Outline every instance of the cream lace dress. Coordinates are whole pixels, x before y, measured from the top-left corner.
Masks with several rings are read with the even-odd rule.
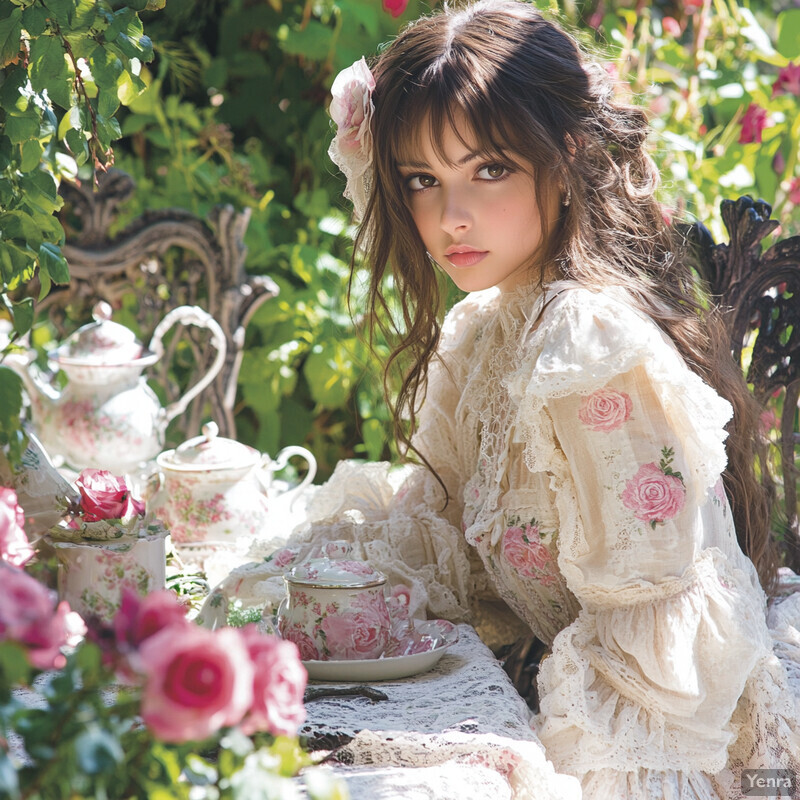
[[[314,497],[307,525],[291,543],[299,558],[321,540],[345,539],[396,583],[411,585],[413,610],[435,618],[469,619],[491,643],[512,639],[522,620],[551,649],[539,672],[540,712],[532,723],[548,758],[559,772],[577,777],[590,800],[726,800],[739,797],[742,767],[800,769],[800,596],[796,595],[769,610],[754,568],[738,546],[720,476],[726,464],[724,441],[732,408],[688,368],[666,336],[650,320],[633,309],[621,289],[597,293],[560,281],[541,292],[527,288],[504,294],[495,289],[468,295],[447,317],[438,359],[432,364],[416,442],[447,485],[450,500],[445,509],[439,485],[423,467],[395,474],[384,464],[342,464]]]

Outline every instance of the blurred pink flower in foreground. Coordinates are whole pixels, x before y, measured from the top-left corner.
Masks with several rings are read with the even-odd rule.
[[[307,673],[300,661],[299,651],[294,643],[260,633],[255,625],[249,625],[242,629],[242,634],[254,667],[253,700],[250,710],[241,725],[242,731],[248,735],[262,730],[275,735],[294,736],[307,715],[302,701],[307,681]]]
[[[186,616],[186,608],[179,600],[174,592],[166,590],[152,592],[143,599],[127,586],[123,591],[120,609],[115,616],[113,623],[117,644],[122,648],[137,648],[148,638],[169,625],[191,625]]]
[[[24,529],[24,512],[18,504],[16,492],[12,489],[0,487],[0,559],[14,566],[22,566],[33,556],[33,552]]]
[[[235,629],[207,630],[194,625],[170,625],[144,641],[139,651],[139,662],[146,678],[142,695],[141,714],[145,723],[156,736],[168,742],[202,741],[223,727],[239,723],[250,708],[253,696],[254,668],[240,632]]]
[[[67,602],[56,603],[55,593],[23,571],[9,566],[0,566],[0,641],[11,640],[20,643],[26,651],[28,659],[33,666],[39,669],[61,668],[65,663],[65,658],[60,651],[62,646],[73,644],[86,631],[80,616],[71,611]]]
[[[780,94],[792,94],[800,97],[800,64],[790,63],[779,71],[778,77],[774,83],[772,89],[773,97]]]
[[[762,142],[762,130],[768,126],[767,110],[751,102],[741,121],[742,128],[738,142],[745,143]]]

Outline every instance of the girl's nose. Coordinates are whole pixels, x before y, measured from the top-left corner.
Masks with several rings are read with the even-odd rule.
[[[471,227],[472,223],[472,215],[465,198],[461,193],[449,192],[445,198],[441,219],[441,226],[444,231],[450,235],[454,235],[468,231]]]

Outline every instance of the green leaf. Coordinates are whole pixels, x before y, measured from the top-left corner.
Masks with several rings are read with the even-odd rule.
[[[22,33],[22,9],[15,7],[8,16],[0,21],[0,67],[4,67],[12,61],[17,58],[20,51],[20,41]]]
[[[96,85],[100,88],[112,88],[116,89],[117,82],[120,76],[123,72],[123,66],[122,62],[115,54],[104,48],[97,48],[92,56],[88,60],[90,69],[94,78]]]
[[[34,319],[34,307],[33,298],[26,298],[21,301],[12,304],[11,310],[14,329],[18,337],[24,336],[32,327]]]
[[[42,158],[43,152],[43,148],[41,142],[37,139],[32,139],[22,143],[21,148],[20,170],[23,172],[30,172],[37,168]]]
[[[5,124],[5,133],[13,144],[20,144],[38,135],[40,126],[40,116],[36,109],[32,109],[32,111],[23,115],[13,116],[7,116]]]
[[[43,242],[39,249],[39,257],[40,269],[45,270],[48,274],[53,282],[60,284],[68,284],[70,279],[69,268],[67,262],[58,246],[50,242]]]
[[[53,176],[48,172],[42,169],[22,176],[20,180],[20,185],[26,205],[50,214],[60,209],[63,204],[57,193],[57,185]]]
[[[92,725],[75,740],[75,745],[78,763],[82,770],[90,775],[95,775],[112,772],[124,759],[124,752],[117,738],[108,732],[101,729],[97,725]]]
[[[286,54],[302,56],[314,60],[321,61],[326,58],[332,46],[333,30],[316,20],[311,19],[303,30],[289,29],[280,47]]]
[[[25,684],[29,682],[32,670],[23,647],[19,644],[9,641],[2,641],[0,645],[0,674],[3,678],[0,682],[7,686]],[[23,386],[20,377],[11,369],[0,364],[0,427],[7,427],[7,422],[18,418],[22,408],[22,394]]]
[[[47,15],[44,9],[37,4],[33,4],[24,9],[22,13],[22,26],[31,37],[38,37],[45,31]]]
[[[27,70],[23,67],[19,66],[15,66],[6,70],[5,79],[0,89],[0,106],[7,111],[12,112],[25,112],[29,105],[29,98],[21,90],[26,86],[28,79]]]
[[[78,166],[82,165],[88,160],[90,153],[87,139],[85,135],[81,130],[69,129],[65,135],[64,139]]]
[[[778,16],[777,23],[778,32],[777,43],[777,49],[781,55],[791,60],[800,56],[800,9],[795,8],[782,11]]]
[[[40,92],[49,86],[50,82],[62,82],[69,79],[69,73],[65,59],[65,52],[60,39],[55,36],[40,36],[31,42],[30,59],[30,71],[31,83],[34,89]]]
[[[121,104],[115,90],[103,89],[98,93],[97,106],[99,113],[106,118],[111,118],[116,112]]]

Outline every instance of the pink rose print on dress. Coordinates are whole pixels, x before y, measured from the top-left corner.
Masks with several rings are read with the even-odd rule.
[[[662,451],[662,460],[657,464],[653,462],[641,466],[633,477],[626,482],[626,486],[621,496],[623,504],[634,513],[636,518],[648,523],[653,528],[676,516],[684,508],[686,496],[685,484],[681,473],[674,471],[671,466],[674,455],[674,449],[664,447]]]
[[[551,553],[541,541],[538,525],[528,524],[523,527],[517,526],[508,528],[503,536],[502,551],[507,560],[523,577],[537,578],[546,584],[552,582],[554,576],[548,573],[548,568],[552,559]]]
[[[630,418],[632,410],[632,401],[627,393],[608,388],[600,388],[582,400],[578,413],[578,418],[583,425],[595,431],[608,432],[618,429]]]

